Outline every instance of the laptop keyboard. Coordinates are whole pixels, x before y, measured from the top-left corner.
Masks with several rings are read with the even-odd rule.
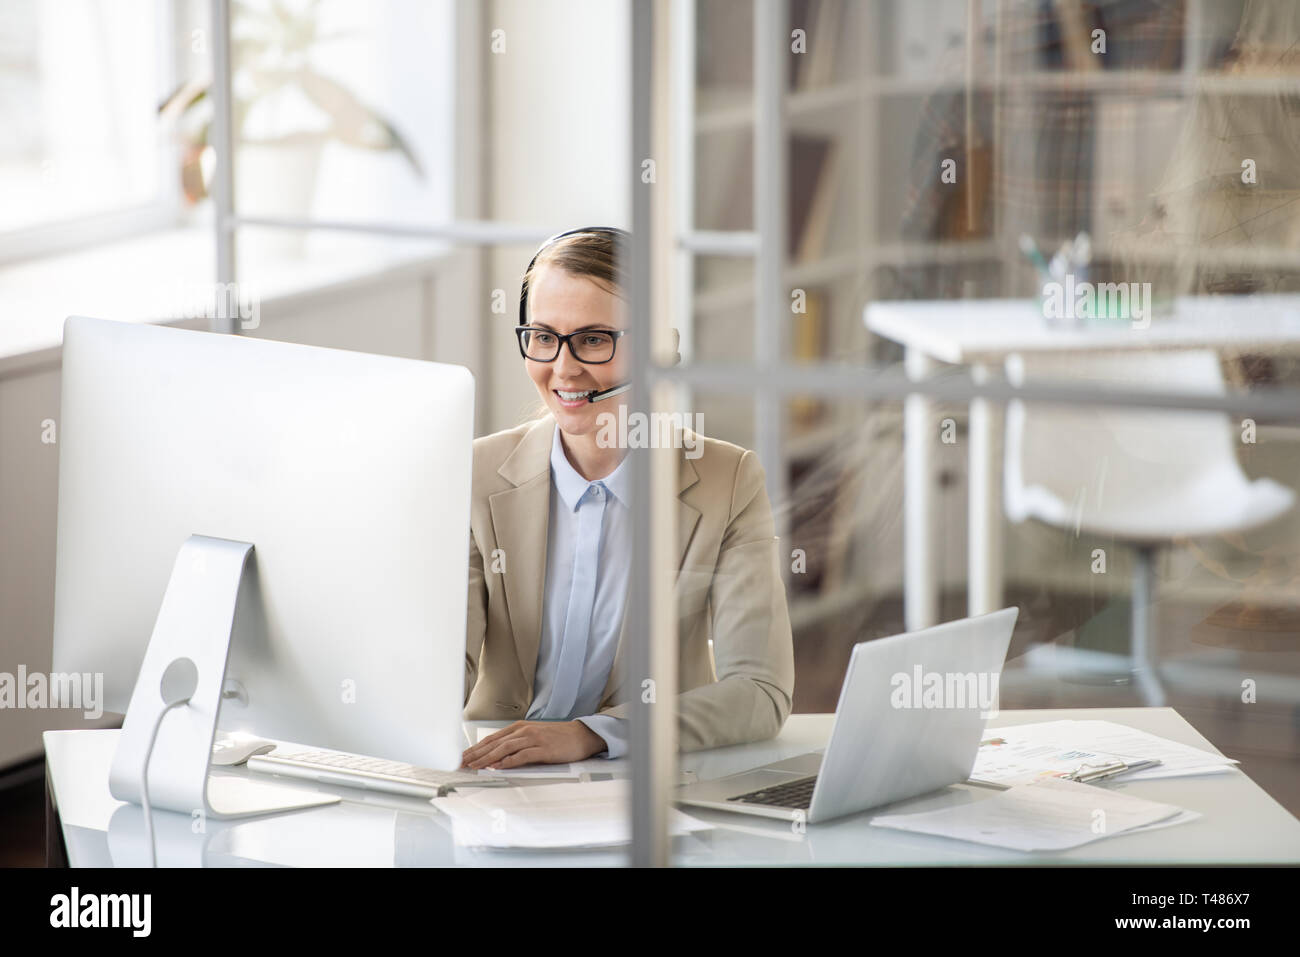
[[[810,777],[728,798],[729,801],[801,809],[809,809],[817,778],[815,775]]]

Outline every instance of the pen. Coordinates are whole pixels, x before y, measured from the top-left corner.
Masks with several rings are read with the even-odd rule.
[[[1019,239],[1019,248],[1040,273],[1040,279],[1046,280],[1051,278],[1050,269],[1032,237],[1027,233],[1022,233]]]
[[[1126,772],[1139,770],[1160,764],[1159,760],[1143,760],[1131,764],[1123,762],[1116,762],[1109,764],[1093,766],[1087,771],[1088,765],[1084,765],[1068,776],[1068,779],[1081,783],[1090,783],[1110,778]]]

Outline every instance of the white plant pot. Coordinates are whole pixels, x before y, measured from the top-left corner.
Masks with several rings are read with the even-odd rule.
[[[311,215],[324,141],[319,139],[289,144],[242,143],[238,146],[235,173],[236,215],[299,220],[307,219]],[[239,229],[237,237],[239,259],[256,273],[260,263],[302,258],[307,231],[248,227]]]

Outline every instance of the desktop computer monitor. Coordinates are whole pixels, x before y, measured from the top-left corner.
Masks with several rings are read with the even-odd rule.
[[[235,612],[218,728],[448,770],[458,766],[464,743],[462,722],[474,378],[464,367],[202,332],[74,317],[66,321],[63,347],[54,644],[54,671],[103,673],[105,709],[125,713],[181,546],[194,534],[253,544]]]

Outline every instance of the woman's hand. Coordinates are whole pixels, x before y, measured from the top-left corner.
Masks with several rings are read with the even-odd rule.
[[[507,769],[529,764],[569,763],[583,760],[606,749],[606,741],[580,721],[574,720],[561,722],[517,721],[485,738],[473,747],[466,749],[462,756],[462,766],[471,769],[489,768]]]

